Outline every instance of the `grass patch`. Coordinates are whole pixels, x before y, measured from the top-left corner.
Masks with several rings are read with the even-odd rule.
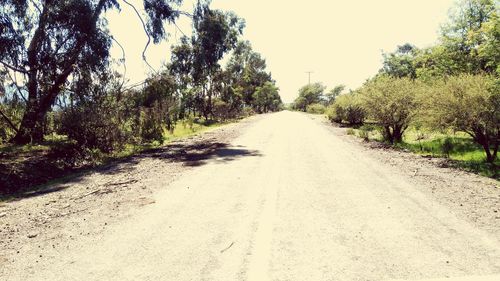
[[[492,164],[485,161],[486,156],[483,148],[474,142],[471,137],[461,132],[453,134],[431,133],[422,133],[415,130],[410,130],[405,135],[404,142],[395,146],[403,148],[424,156],[439,157],[448,158],[452,160],[452,165],[472,172],[478,173],[482,175],[500,180],[500,175],[497,168],[500,167],[500,160],[498,159]]]
[[[107,161],[112,160],[116,160],[122,158],[128,157],[148,150],[158,148],[174,141],[197,135],[204,132],[217,128],[225,124],[232,123],[230,122],[221,123],[211,122],[202,122],[198,123],[192,122],[188,122],[183,120],[178,122],[172,131],[165,130],[163,136],[164,140],[162,141],[164,142],[154,141],[150,143],[140,144],[127,144],[121,151],[115,152],[108,157]]]
[[[492,164],[485,161],[486,156],[483,148],[474,142],[470,136],[463,132],[449,133],[445,133],[417,130],[413,128],[407,130],[404,135],[404,139],[403,143],[395,144],[394,147],[407,150],[420,155],[424,156],[446,158],[450,159],[450,165],[459,168],[488,177],[500,180],[500,174],[499,172],[500,162],[499,158]],[[354,130],[354,133],[350,132],[347,134],[352,134],[367,140],[382,142],[383,140],[379,129],[372,125],[364,125],[356,129],[351,128],[347,130]]]

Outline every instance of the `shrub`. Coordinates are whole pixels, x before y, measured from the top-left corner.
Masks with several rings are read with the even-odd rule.
[[[358,136],[364,140],[367,141],[369,141],[370,132],[374,129],[373,128],[369,126],[363,125],[363,126],[359,128],[358,132]]]
[[[495,78],[484,75],[459,75],[461,76],[450,77],[445,80],[435,82],[429,94],[422,97],[423,103],[422,117],[426,122],[428,126],[440,129],[451,129],[465,132],[471,136],[475,142],[482,146],[485,152],[487,161],[492,163],[496,160],[500,141],[500,92],[499,85],[495,83]]]
[[[349,135],[355,135],[355,130],[352,128],[348,128],[346,132],[348,136]]]
[[[224,121],[230,118],[230,112],[231,106],[227,103],[224,101],[220,99],[215,99],[212,106],[212,110],[214,117],[218,119],[219,120]]]
[[[442,153],[449,157],[451,151],[452,153],[454,146],[454,145],[451,138],[447,137],[443,140],[443,142],[441,148],[442,149]]]
[[[245,117],[248,117],[256,114],[256,113],[253,109],[253,108],[246,106],[247,107],[243,107],[241,114]]]
[[[307,106],[306,112],[314,114],[324,114],[326,110],[326,107],[323,105],[318,103],[314,103]]]
[[[401,143],[404,132],[409,126],[417,111],[418,106],[417,97],[421,90],[420,83],[407,78],[395,78],[382,75],[369,82],[361,89],[362,93],[362,100],[363,106],[366,110],[368,117],[378,123],[382,128],[382,134],[385,140],[391,143]]]
[[[326,110],[325,111],[325,115],[326,113],[327,117],[331,122],[340,123],[342,122],[342,118],[343,114],[339,112],[341,109],[333,104],[329,106],[328,106]]]
[[[342,95],[336,98],[334,103],[330,106],[327,112],[328,118],[333,122],[339,123],[343,122],[347,122],[351,125],[358,125],[363,123],[365,118],[365,110],[362,106],[358,94],[345,94],[347,95]]]
[[[124,110],[113,96],[108,96],[101,99],[97,99],[90,101],[80,102],[77,107],[65,109],[61,115],[59,133],[67,135],[71,139],[75,140],[82,149],[85,148],[92,149],[96,148],[107,153],[120,148],[131,138],[132,133],[127,121],[127,117]]]

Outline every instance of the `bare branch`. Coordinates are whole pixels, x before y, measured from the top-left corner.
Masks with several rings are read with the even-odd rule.
[[[6,67],[7,68],[13,71],[20,72],[26,74],[29,72],[27,70],[12,66],[7,63],[3,61],[0,61],[0,63]]]
[[[146,34],[148,39],[146,44],[142,53],[142,57],[145,63],[156,73],[157,71],[151,66],[147,60],[146,56],[146,52],[151,42],[151,35],[150,35],[144,20],[135,6],[126,0],[123,0],[126,4],[130,6],[135,12],[137,16],[141,22],[144,30]]]
[[[38,11],[41,15],[42,11],[41,9],[36,2],[32,0],[30,0],[30,1],[35,8],[37,11],[38,9]]]
[[[175,23],[173,23],[178,30],[183,34],[183,36],[187,37],[185,33],[178,27],[177,23],[173,22]]]
[[[11,73],[8,70],[7,73],[10,79],[16,88],[16,89],[21,97],[25,102],[28,102],[26,98],[24,96],[21,90],[21,87],[18,85],[16,76],[12,77]]]
[[[113,40],[120,48],[122,52],[122,59],[121,59],[123,66],[124,70],[122,82],[120,86],[120,90],[122,88],[125,83],[126,79],[127,70],[126,63],[126,54],[124,49],[122,45],[112,36],[110,36],[111,40]]]
[[[18,129],[17,128],[9,118],[3,113],[1,109],[0,110],[0,114],[12,129],[17,133],[18,133]]]
[[[193,18],[193,15],[187,12],[178,10],[176,11],[174,12],[176,12],[180,15],[183,15],[190,18]]]

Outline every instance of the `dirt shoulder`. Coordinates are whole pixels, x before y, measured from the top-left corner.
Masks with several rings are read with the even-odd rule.
[[[49,185],[40,192],[13,199],[7,202],[0,202],[0,276],[5,276],[13,262],[22,258],[27,265],[48,257],[57,258],[59,250],[63,248],[71,248],[72,242],[80,236],[97,236],[112,224],[132,214],[143,206],[155,203],[151,195],[166,186],[184,172],[196,166],[204,165],[205,161],[218,156],[215,154],[216,150],[224,147],[257,119],[264,116],[253,116],[240,122],[227,125],[170,144],[105,166],[60,183]]]
[[[434,198],[441,204],[447,207],[459,217],[464,218],[481,229],[491,233],[500,241],[500,185],[498,181],[449,166],[446,159],[425,157],[409,152],[393,149],[375,142],[366,142],[355,136],[348,135],[346,129],[333,125],[325,118],[319,115],[310,115],[310,118],[322,123],[334,134],[346,141],[360,146],[365,156],[373,158],[380,162],[391,165],[396,172],[408,179],[424,193]]]

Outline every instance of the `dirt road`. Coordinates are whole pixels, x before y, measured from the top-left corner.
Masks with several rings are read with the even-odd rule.
[[[500,280],[500,266],[499,219],[482,228],[428,192],[398,168],[369,155],[363,147],[335,135],[327,127],[303,114],[286,111],[256,119],[228,146],[219,148],[207,162],[184,172],[173,182],[162,182],[161,172],[155,177],[144,180],[163,187],[152,195],[152,203],[138,209],[129,216],[115,222],[99,235],[82,236],[72,241],[71,246],[57,250],[57,255],[35,262],[21,259],[12,261],[8,275],[1,280],[245,280],[253,281],[280,280],[415,280],[433,278],[484,276],[485,280]],[[488,197],[500,198],[500,193],[492,187]]]

